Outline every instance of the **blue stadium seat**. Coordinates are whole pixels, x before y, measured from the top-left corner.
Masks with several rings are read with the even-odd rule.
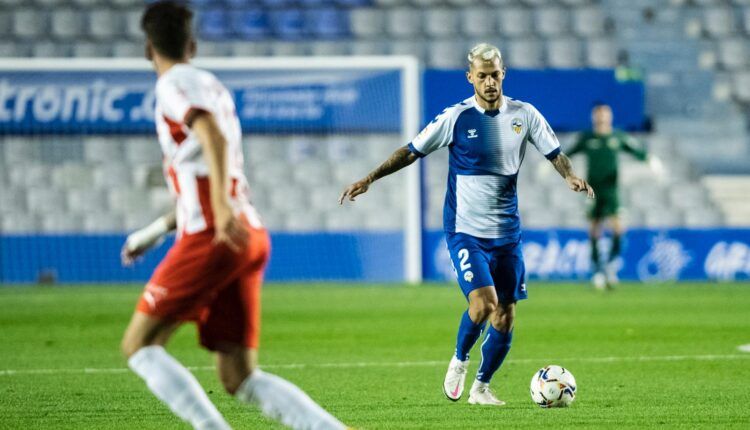
[[[231,13],[231,26],[234,32],[241,38],[247,40],[257,40],[266,38],[270,32],[270,28],[267,15],[263,9],[250,9]]]
[[[352,7],[370,6],[373,2],[369,0],[335,0],[335,3],[339,5],[340,6],[349,8]]]
[[[228,21],[226,12],[221,9],[210,9],[201,12],[198,16],[198,21],[199,33],[202,38],[212,40],[220,40],[228,38],[230,35],[228,29]]]
[[[328,8],[330,9],[313,9],[306,12],[306,28],[309,33],[320,38],[337,38],[347,35],[349,31],[348,17],[348,13],[339,9]]]
[[[275,36],[280,39],[293,40],[302,38],[305,34],[304,17],[302,11],[298,9],[286,9],[284,10],[275,10],[270,12],[269,16],[272,30]]]
[[[294,6],[297,2],[294,0],[258,0],[264,7],[271,8],[277,8]]]

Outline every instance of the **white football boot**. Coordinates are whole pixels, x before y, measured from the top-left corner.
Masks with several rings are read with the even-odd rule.
[[[468,401],[471,404],[500,406],[505,405],[504,401],[497,399],[494,393],[489,386],[489,383],[485,383],[475,379],[471,388]]]
[[[461,398],[464,388],[469,360],[461,361],[454,355],[450,361],[444,381],[443,390],[447,398],[452,401],[457,401]]]
[[[602,272],[596,272],[592,277],[592,283],[595,289],[597,290],[601,290],[602,291],[607,289],[607,279],[606,275]]]

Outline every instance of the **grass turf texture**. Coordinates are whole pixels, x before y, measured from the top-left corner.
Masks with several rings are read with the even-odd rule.
[[[420,287],[317,285],[273,285],[265,287],[261,359],[267,370],[286,377],[347,423],[361,429],[456,429],[571,427],[684,428],[750,428],[750,354],[737,351],[737,345],[750,343],[750,284],[685,284],[665,286],[625,285],[611,294],[600,294],[580,285],[535,285],[530,288],[530,299],[519,304],[513,345],[508,359],[491,384],[508,404],[500,408],[467,405],[468,389],[459,403],[446,401],[440,388],[465,302],[456,286],[426,286]],[[141,288],[108,287],[0,288],[0,428],[149,429],[188,428],[149,393],[140,379],[126,370],[117,345]],[[547,364],[561,364],[573,372],[579,384],[578,398],[569,409],[544,410],[531,403],[527,387],[535,370]],[[236,429],[281,428],[224,393],[211,369],[203,367],[194,371],[213,401]],[[176,335],[167,349],[188,366],[212,366],[212,356],[196,347],[195,328],[186,325]],[[481,360],[477,345],[473,351],[470,378]],[[109,370],[85,373],[84,368]]]

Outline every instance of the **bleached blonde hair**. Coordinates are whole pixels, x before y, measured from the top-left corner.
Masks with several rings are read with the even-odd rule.
[[[495,46],[488,43],[479,43],[472,48],[469,52],[467,57],[469,65],[473,64],[474,60],[479,58],[483,61],[491,61],[497,57],[500,61],[501,64],[503,64],[502,56],[500,50]]]

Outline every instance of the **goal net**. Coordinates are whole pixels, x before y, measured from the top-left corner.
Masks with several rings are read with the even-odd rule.
[[[272,258],[266,279],[281,281],[348,280],[375,281],[421,281],[420,163],[375,184],[353,204],[338,205],[338,197],[347,184],[359,179],[417,133],[421,114],[418,63],[410,57],[283,58],[197,59],[195,65],[213,71],[234,95],[242,127],[247,173],[251,186],[251,198],[272,235]],[[5,60],[0,63],[0,282],[129,282],[146,280],[173,239],[169,239],[130,269],[119,264],[119,250],[127,233],[146,225],[173,205],[162,176],[161,156],[153,122],[155,75],[147,61],[131,59]]]

